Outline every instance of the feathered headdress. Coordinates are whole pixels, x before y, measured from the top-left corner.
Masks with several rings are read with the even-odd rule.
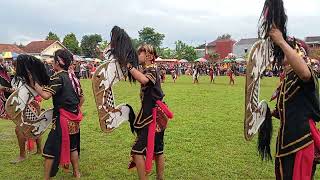
[[[283,36],[284,39],[287,40],[287,17],[282,0],[266,0],[264,6],[262,13],[259,20],[259,27],[258,34],[259,38],[264,39],[268,39],[269,37],[269,33],[273,25],[273,24],[282,32]],[[274,56],[274,63],[281,65],[284,58],[284,54],[280,47],[272,43],[271,45],[271,49]]]

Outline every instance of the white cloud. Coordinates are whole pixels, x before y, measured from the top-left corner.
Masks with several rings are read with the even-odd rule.
[[[188,43],[195,45],[213,40],[219,35],[225,33],[230,33],[236,39],[243,37],[252,37],[256,36],[257,26],[257,22],[265,0],[164,0],[123,0],[119,1],[111,0],[30,0],[12,0],[2,2],[1,6],[7,8],[0,10],[0,17],[2,17],[1,26],[6,28],[0,28],[0,42],[6,43],[23,42],[34,39],[43,39],[49,31],[55,32],[61,37],[70,32],[74,32],[80,40],[83,35],[91,33],[97,33],[102,34],[104,38],[109,38],[109,32],[114,25],[118,25],[124,28],[133,38],[138,36],[137,31],[146,26],[154,27],[158,31],[165,34],[166,38],[164,42],[165,46],[173,46],[175,40],[182,40]],[[285,5],[289,18],[288,30],[291,34],[301,38],[308,35],[319,35],[320,24],[318,22],[320,18],[320,13],[318,9],[320,6],[320,0],[284,0]]]

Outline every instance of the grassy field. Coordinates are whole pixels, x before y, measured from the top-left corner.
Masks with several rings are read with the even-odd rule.
[[[165,173],[166,179],[268,179],[274,179],[274,162],[261,162],[256,152],[256,138],[251,142],[245,142],[243,135],[244,97],[244,78],[237,77],[235,86],[229,86],[227,77],[218,77],[215,84],[209,84],[209,77],[201,77],[199,86],[192,84],[190,75],[178,79],[175,85],[169,77],[163,87],[166,102],[175,114],[175,118],[170,122],[165,134],[165,154],[166,158]],[[86,100],[83,110],[85,117],[81,126],[81,153],[80,166],[83,179],[137,179],[136,171],[128,172],[127,167],[131,146],[134,140],[127,123],[111,134],[102,133],[99,126],[96,109],[91,89],[91,82],[83,79],[82,84],[85,92]],[[18,153],[17,141],[14,132],[14,124],[10,121],[0,120],[0,179],[41,179],[43,174],[43,158],[39,156],[29,155],[27,160],[14,166],[8,162],[17,157]],[[136,111],[140,108],[139,96],[139,86],[120,81],[114,89],[116,96],[117,103],[127,102],[133,106]],[[263,98],[269,99],[278,82],[278,78],[267,78],[262,81],[262,88],[261,93]],[[279,122],[275,119],[272,146],[274,148]],[[72,179],[71,175],[60,171],[55,179]],[[150,178],[155,180],[155,168]],[[44,106],[49,107],[51,102],[45,102]],[[46,134],[43,138],[44,143],[46,139]]]

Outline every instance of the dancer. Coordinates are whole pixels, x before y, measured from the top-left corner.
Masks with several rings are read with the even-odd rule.
[[[235,83],[235,77],[234,72],[231,67],[228,69],[229,83],[229,85],[234,85]]]
[[[200,70],[200,69],[198,65],[196,65],[198,64],[194,65],[193,72],[193,84],[198,84],[199,82],[198,78],[199,80]]]
[[[1,117],[6,119],[9,118],[5,112],[4,106],[7,98],[21,85],[22,80],[16,77],[15,77],[11,80],[7,71],[3,64],[3,62],[1,58],[0,59],[0,76],[1,82],[0,93],[2,97],[0,102],[1,106]],[[15,128],[15,133],[18,141],[19,151],[19,156],[15,159],[10,162],[10,163],[14,164],[19,163],[25,160],[27,155],[27,151],[26,150],[32,151],[34,148],[34,140],[26,138],[23,133],[17,125]],[[37,148],[35,155],[36,154],[40,154],[42,153],[41,140],[41,136],[35,140]],[[13,60],[13,68],[15,72],[16,66],[16,62],[17,61]],[[34,102],[39,105],[40,107],[40,105],[41,98]]]
[[[176,81],[177,77],[177,73],[175,68],[173,68],[171,72],[171,74],[174,84]]]
[[[213,67],[211,65],[209,69],[210,83],[214,83],[215,78],[214,71]]]
[[[49,179],[57,174],[59,165],[68,165],[71,161],[73,168],[73,176],[80,179],[79,164],[79,160],[80,130],[80,123],[82,119],[82,114],[80,109],[84,101],[84,98],[79,81],[76,77],[74,73],[68,73],[68,70],[73,60],[72,54],[66,50],[56,50],[54,57],[54,69],[56,73],[50,78],[50,83],[48,87],[41,87],[38,83],[34,83],[34,88],[41,97],[47,100],[52,97],[53,101],[55,122],[52,129],[49,134],[43,150],[43,155],[45,159],[44,167],[45,171],[45,179]]]
[[[156,166],[156,173],[157,179],[164,179],[164,161],[165,163],[164,154],[164,132],[166,124],[165,120],[165,125],[160,123],[159,119],[156,119],[157,117],[155,110],[158,102],[162,101],[164,95],[161,88],[160,78],[159,74],[156,69],[154,62],[157,56],[155,49],[150,45],[144,44],[138,48],[138,53],[139,61],[142,65],[144,69],[142,74],[140,71],[128,64],[128,68],[129,72],[137,81],[141,83],[141,96],[142,106],[140,111],[137,117],[134,122],[131,122],[132,131],[135,131],[137,135],[137,138],[131,150],[132,160],[129,165],[129,169],[130,169],[136,166],[140,180],[148,179],[148,173],[150,173],[151,169],[150,165],[152,165],[152,157],[155,156]],[[155,134],[151,132],[156,131]]]
[[[289,40],[290,44],[283,38],[283,34],[275,27],[270,31],[270,35],[274,43],[279,46],[284,53],[285,56],[283,62],[285,75],[285,79],[282,82],[280,92],[277,101],[276,116],[280,118],[281,122],[277,142],[275,166],[277,179],[310,179],[312,175],[312,169],[314,157],[314,142],[319,141],[311,129],[315,127],[315,121],[319,121],[320,117],[318,80],[312,68],[308,66],[306,62],[308,59],[305,53],[307,48],[305,44],[293,39]],[[299,111],[293,110],[295,109],[299,109]]]

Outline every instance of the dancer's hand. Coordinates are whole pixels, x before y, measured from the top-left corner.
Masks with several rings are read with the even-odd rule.
[[[29,83],[31,84],[29,84],[34,90],[35,88],[35,82],[32,77],[31,73],[28,72]]]
[[[278,45],[279,46],[282,44],[280,43],[286,42],[283,37],[283,35],[281,31],[274,25],[273,24],[271,31],[270,29],[269,35],[274,43]]]

